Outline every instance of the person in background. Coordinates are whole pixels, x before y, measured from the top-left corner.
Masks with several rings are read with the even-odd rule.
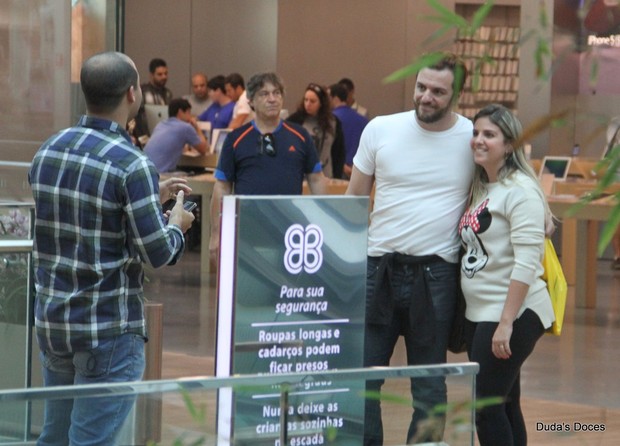
[[[185,146],[188,145],[202,154],[207,153],[208,147],[205,135],[198,127],[196,120],[192,115],[192,107],[186,99],[177,98],[172,100],[168,106],[169,118],[159,123],[154,130],[144,149],[145,152],[155,165],[160,173],[175,171],[178,161],[182,154]]]
[[[168,105],[173,97],[172,93],[166,86],[168,78],[168,68],[166,62],[160,58],[153,58],[149,64],[149,69],[150,77],[149,82],[141,86],[143,93],[143,104]]]
[[[221,200],[224,196],[232,194],[261,195],[300,195],[303,191],[303,180],[307,180],[311,193],[316,194],[326,194],[327,185],[312,138],[303,127],[281,120],[280,115],[283,106],[284,86],[282,80],[274,73],[260,73],[252,76],[247,85],[247,94],[255,117],[253,121],[234,130],[227,136],[214,175],[216,180],[211,201],[211,221],[210,250],[211,262],[215,264],[219,253],[220,219]]]
[[[338,83],[342,84],[347,90],[348,94],[347,100],[347,104],[354,110],[361,115],[368,118],[368,112],[366,108],[357,103],[355,96],[355,86],[353,82],[350,78],[346,78],[346,77],[341,79]]]
[[[225,86],[227,95],[235,104],[231,121],[228,127],[232,129],[238,128],[240,126],[251,121],[253,117],[253,113],[248,101],[245,89],[245,83],[243,77],[237,73],[232,73],[226,77]]]
[[[209,95],[213,102],[213,104],[198,117],[199,121],[211,122],[211,129],[228,128],[232,117],[235,104],[226,93],[225,82],[225,78],[223,75],[219,75],[212,78],[208,83]]]
[[[287,118],[287,121],[302,125],[311,135],[319,155],[325,176],[329,178],[342,178],[345,158],[345,143],[341,124],[331,111],[331,104],[326,89],[315,83],[310,83],[306,88],[303,97],[298,106],[296,111]]]
[[[149,82],[141,85],[143,96],[142,104],[138,113],[135,118],[134,135],[140,147],[144,147],[153,130],[148,127],[144,105],[148,104],[157,105],[168,105],[173,98],[172,93],[166,86],[168,75],[168,68],[166,62],[160,58],[153,58],[149,64],[149,71],[150,75]]]
[[[541,278],[546,226],[551,214],[536,175],[529,165],[523,150],[521,124],[511,111],[501,105],[493,104],[482,108],[473,118],[474,128],[471,147],[476,165],[469,206],[459,225],[459,233],[466,251],[461,260],[461,284],[466,303],[465,337],[469,359],[480,364],[480,370],[476,377],[476,401],[499,397],[501,403],[484,406],[476,411],[476,426],[480,446],[510,445],[523,446],[527,444],[526,428],[520,406],[520,373],[522,364],[532,352],[537,342],[554,320],[554,314],[546,284]]]
[[[415,110],[375,118],[369,122],[362,134],[358,151],[353,160],[353,171],[346,194],[370,196],[375,185],[374,205],[370,217],[368,244],[365,344],[364,349],[364,367],[388,366],[398,338],[404,336],[408,366],[446,363],[448,341],[456,304],[459,271],[458,258],[460,241],[458,237],[457,226],[466,204],[474,167],[469,146],[472,130],[471,121],[453,111],[468,74],[462,60],[450,53],[440,53],[435,64],[421,69],[417,74],[413,101]],[[427,420],[433,408],[447,402],[447,391],[444,376],[412,380],[411,386],[415,409],[408,429],[407,443],[436,442],[443,438],[444,419],[438,416],[433,420]],[[380,401],[373,398],[366,400],[364,445],[381,445],[383,441]],[[379,392],[384,381],[368,381],[368,391]]]
[[[346,101],[347,97],[347,89],[341,84],[334,84],[329,87],[329,91],[333,113],[337,117],[341,123],[343,132],[345,149],[344,177],[350,178],[352,172],[353,160],[358,148],[361,135],[365,127],[368,123],[368,119],[357,112],[347,105]]]
[[[88,112],[75,127],[63,130],[48,139],[35,154],[29,174],[36,210],[34,228],[35,331],[39,347],[45,386],[62,386],[136,381],[141,379],[145,367],[144,344],[147,336],[144,310],[143,279],[143,262],[157,268],[176,263],[184,252],[184,232],[191,226],[194,216],[183,209],[183,197],[191,191],[183,179],[171,178],[158,185],[158,173],[149,159],[132,144],[124,126],[137,113],[142,99],[138,72],[132,60],[122,53],[107,52],[95,55],[85,61],[81,69],[80,81]],[[100,398],[50,399],[45,402],[44,423],[37,445],[112,445],[135,401],[135,397],[114,396]],[[176,203],[170,212],[163,214],[161,203],[176,194]]]
[[[192,94],[183,96],[184,99],[188,100],[192,108],[192,116],[198,116],[208,108],[212,104],[212,100],[209,98],[207,85],[208,83],[208,79],[206,75],[202,73],[195,73],[192,77],[191,81],[192,89]]]

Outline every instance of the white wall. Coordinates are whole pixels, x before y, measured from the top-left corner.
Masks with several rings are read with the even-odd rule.
[[[285,1],[279,2],[279,21],[277,70],[286,82],[287,90],[286,107],[293,111],[301,99],[306,86],[310,81],[327,85],[334,83],[344,77],[349,77],[355,82],[357,99],[373,116],[396,112],[409,105],[404,102],[404,83],[386,85],[381,82],[383,78],[404,65],[407,60],[408,1],[404,0],[358,0],[354,1],[340,0]]]

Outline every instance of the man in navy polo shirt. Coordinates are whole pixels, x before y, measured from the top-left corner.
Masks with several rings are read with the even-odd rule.
[[[313,194],[325,194],[327,183],[312,138],[303,127],[281,120],[280,115],[283,104],[284,87],[280,78],[274,73],[263,73],[252,76],[247,85],[248,100],[255,114],[254,120],[232,131],[226,138],[215,174],[216,181],[211,202],[211,221],[210,252],[212,261],[216,260],[219,247],[219,217],[222,197],[233,193],[240,195],[296,195],[302,193],[304,179],[307,179],[310,190]]]

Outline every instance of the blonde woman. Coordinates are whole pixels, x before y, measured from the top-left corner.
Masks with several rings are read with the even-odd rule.
[[[522,127],[517,118],[504,106],[492,104],[480,110],[474,118],[474,128],[471,143],[476,169],[472,186],[470,205],[460,222],[459,232],[466,251],[461,263],[461,284],[467,305],[465,332],[469,358],[481,365],[476,380],[477,399],[500,397],[504,402],[481,409],[476,415],[476,425],[480,445],[509,445],[522,446],[527,444],[526,428],[520,406],[520,369],[539,339],[555,318],[545,283],[541,278],[546,223],[551,214],[535,174],[527,163],[521,141]]]

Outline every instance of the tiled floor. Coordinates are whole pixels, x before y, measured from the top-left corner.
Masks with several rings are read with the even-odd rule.
[[[608,261],[600,261],[598,279],[598,304],[595,310],[574,309],[572,289],[570,289],[564,331],[561,337],[544,336],[524,367],[522,375],[523,403],[531,445],[620,445],[620,302],[620,272],[610,270]],[[147,299],[164,304],[163,374],[165,378],[213,374],[213,357],[215,346],[215,278],[211,276],[207,286],[202,287],[199,275],[199,252],[188,252],[178,265],[148,273],[149,282],[146,287]],[[572,426],[576,423],[597,423],[605,426],[605,432],[580,432],[558,433],[549,430],[554,423],[567,423]],[[400,344],[393,359],[393,365],[404,364],[404,350]],[[465,355],[450,355],[450,361],[466,361]]]

